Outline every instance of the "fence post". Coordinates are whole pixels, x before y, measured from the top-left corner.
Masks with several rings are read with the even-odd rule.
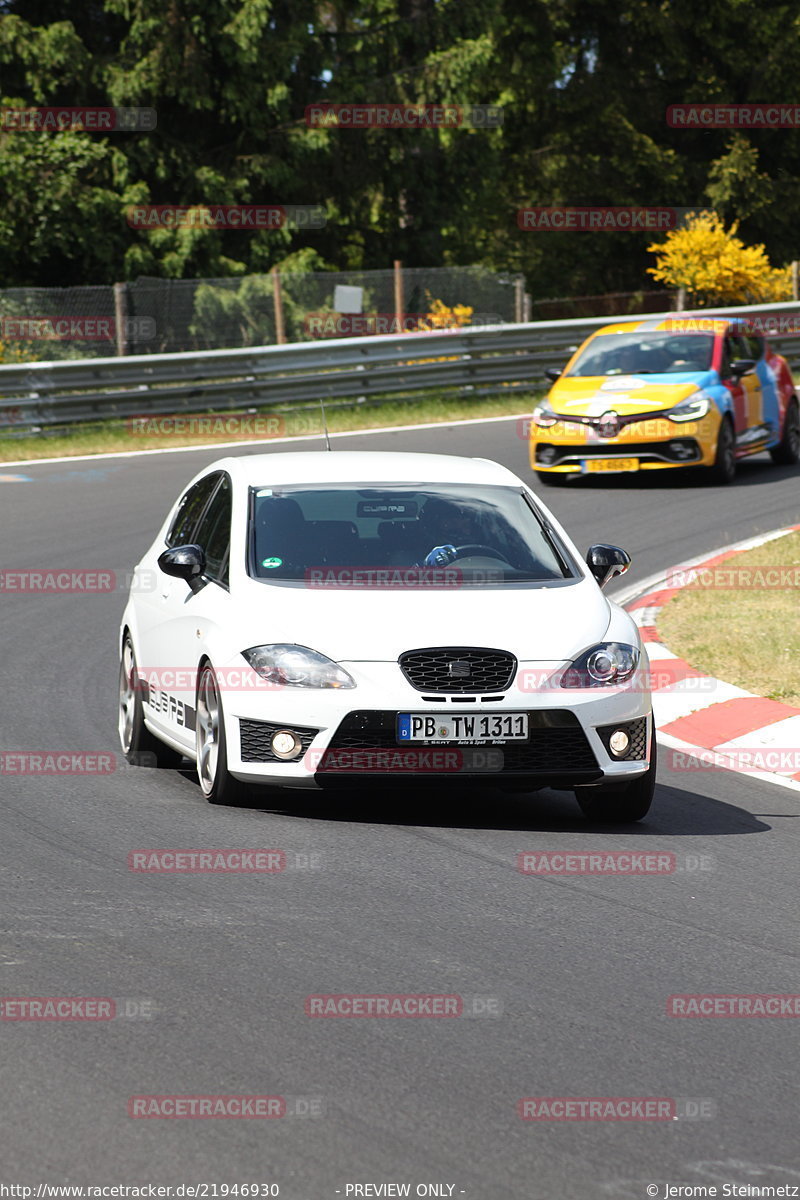
[[[797,301],[799,297],[798,278],[798,268],[800,265],[797,260],[794,260],[791,265],[792,291],[792,296],[794,301]]]
[[[285,344],[286,341],[282,297],[282,293],[280,276],[277,267],[273,267],[271,273],[273,280],[273,288],[275,316],[276,340],[277,344]]]
[[[394,296],[395,318],[398,330],[404,329],[403,318],[403,310],[404,306],[403,289],[402,262],[399,260],[394,260]]]
[[[116,283],[113,285],[115,317],[116,351],[116,356],[125,356],[128,351],[128,319],[128,306],[127,283]]]
[[[514,283],[515,305],[515,323],[522,323],[524,319],[524,278],[517,278]]]

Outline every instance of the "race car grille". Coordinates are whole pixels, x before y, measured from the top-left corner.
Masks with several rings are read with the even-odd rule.
[[[271,748],[271,740],[274,734],[280,730],[292,731],[302,743],[302,753],[305,754],[319,730],[315,728],[301,727],[290,724],[278,724],[247,719],[240,719],[241,756],[243,762],[285,762],[274,754]],[[293,761],[298,761],[302,755],[298,755]]]
[[[647,736],[647,718],[640,718],[633,721],[598,728],[597,732],[612,759],[619,761],[645,760],[646,756]],[[609,743],[611,735],[618,729],[624,730],[630,739],[628,748],[625,754],[620,757],[611,752]]]
[[[533,774],[550,777],[558,776],[599,775],[598,763],[578,719],[573,713],[562,710],[535,710],[528,713],[530,736],[528,742],[507,742],[501,747],[485,746],[486,750],[500,749],[503,755],[501,774]],[[336,750],[355,751],[398,750],[399,744],[405,750],[414,749],[415,743],[398,743],[396,736],[397,711],[357,711],[349,714],[342,720],[318,766],[318,773],[336,769]],[[438,743],[437,748],[453,748],[455,743]],[[467,747],[458,747],[466,752]]]
[[[517,660],[511,653],[499,650],[463,647],[445,647],[410,651],[399,656],[399,665],[409,683],[417,690],[462,694],[474,694],[503,691],[510,685],[516,671]]]
[[[566,461],[575,461],[588,458],[635,457],[649,461],[664,461],[678,463],[695,461],[703,456],[696,439],[688,437],[676,437],[666,441],[634,442],[617,440],[597,445],[560,445],[548,443],[536,443],[536,462],[548,466],[554,466]]]

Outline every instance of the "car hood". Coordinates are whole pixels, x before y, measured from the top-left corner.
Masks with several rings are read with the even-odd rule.
[[[612,409],[622,416],[639,412],[653,413],[670,409],[699,389],[710,386],[717,381],[716,373],[711,371],[678,374],[581,377],[567,377],[557,381],[549,393],[548,400],[553,410],[565,416],[601,416]]]
[[[610,621],[610,605],[594,581],[586,577],[569,585],[496,588],[389,588],[385,589],[309,588],[300,583],[261,583],[248,578],[243,583],[244,595],[237,626],[237,641],[242,649],[258,644],[287,643],[305,645],[337,661],[394,661],[406,650],[436,646],[482,646],[508,650],[520,660],[557,662],[572,658],[604,637]]]

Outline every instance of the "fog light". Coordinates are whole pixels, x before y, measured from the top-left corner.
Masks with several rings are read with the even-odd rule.
[[[628,749],[630,742],[628,735],[624,730],[619,729],[613,732],[609,740],[610,750],[618,757],[624,755]]]
[[[285,760],[293,759],[298,756],[302,749],[302,744],[298,737],[292,731],[286,730],[278,730],[271,738],[271,749],[274,755],[280,759]]]

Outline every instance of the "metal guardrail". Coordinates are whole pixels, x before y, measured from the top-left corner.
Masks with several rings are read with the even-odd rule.
[[[476,327],[422,333],[352,338],[231,350],[0,365],[0,432],[102,420],[292,404],[338,398],[370,398],[452,388],[473,396],[543,386],[543,367],[559,365],[593,331],[607,324],[640,321],[656,322],[679,314],[665,313]],[[741,316],[768,318],[771,313],[778,332],[767,335],[770,343],[800,373],[800,302],[680,313],[680,317]]]

